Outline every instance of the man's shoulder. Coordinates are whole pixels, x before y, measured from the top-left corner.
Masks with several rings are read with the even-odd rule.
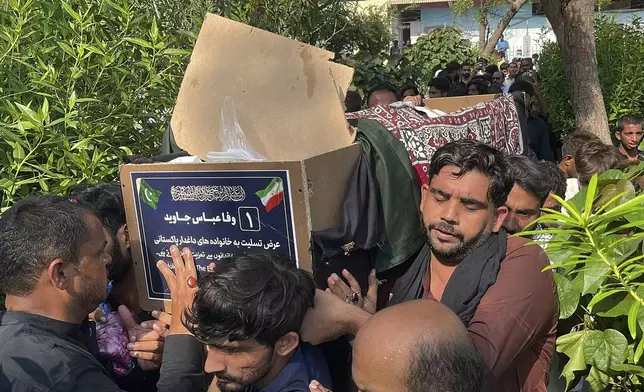
[[[502,260],[498,279],[497,283],[514,285],[518,281],[527,290],[541,289],[550,291],[554,284],[553,276],[551,271],[543,271],[546,267],[550,265],[549,260],[544,250],[530,239],[512,236],[507,238],[506,257]]]
[[[321,350],[317,347],[302,342],[296,353],[273,381],[261,392],[309,392],[309,382],[315,379],[327,388],[332,389],[330,376],[327,363]]]
[[[33,328],[28,324],[14,323],[16,324],[0,325],[0,367],[2,374],[0,381],[0,390],[5,391],[44,391],[57,390],[56,387],[62,383],[73,383],[69,376],[73,373],[80,372],[84,369],[97,367],[97,361],[83,348],[53,334]]]

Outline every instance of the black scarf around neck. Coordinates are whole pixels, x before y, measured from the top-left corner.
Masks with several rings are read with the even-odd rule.
[[[506,254],[507,236],[505,230],[501,229],[498,233],[494,233],[480,246],[468,255],[455,269],[446,286],[442,297],[441,302],[457,314],[465,326],[469,326],[471,320],[483,296],[496,281],[500,269],[500,265]],[[391,299],[386,306],[390,306],[423,297],[423,282],[428,269],[431,252],[430,246],[426,244],[406,273],[398,279],[393,288]]]

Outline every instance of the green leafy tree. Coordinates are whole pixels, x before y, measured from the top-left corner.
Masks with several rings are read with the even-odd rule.
[[[627,114],[642,113],[644,109],[644,91],[634,87],[644,84],[644,26],[641,19],[637,18],[626,24],[618,24],[612,18],[600,17],[596,22],[597,67],[601,90],[609,122],[614,126],[620,117]],[[558,44],[554,42],[545,42],[540,60],[540,84],[549,108],[549,120],[554,127],[569,132],[574,131],[578,126],[570,98],[571,90],[565,72],[565,63]]]
[[[409,83],[414,83],[420,88],[423,84],[417,84],[420,79],[420,76],[415,67],[407,59],[396,56],[387,57],[383,56],[374,56],[368,53],[359,52],[356,56],[353,56],[342,62],[355,69],[351,89],[360,93],[362,97],[366,99],[366,95],[371,89],[384,84],[390,84],[400,89],[405,85]]]
[[[420,74],[419,85],[426,86],[434,76],[437,69],[444,68],[449,62],[457,62],[461,64],[465,62],[474,62],[476,58],[477,53],[471,42],[463,37],[461,31],[452,27],[446,27],[433,30],[428,34],[421,36],[411,48],[405,51],[404,56],[411,66],[415,68]]]
[[[62,194],[80,183],[93,183],[115,180],[123,154],[157,154],[161,134],[167,125],[190,51],[193,37],[170,30],[161,30],[153,8],[146,9],[124,0],[73,0],[69,1],[9,0],[0,9],[0,113],[0,207],[4,210],[17,200],[40,192]]]
[[[360,10],[357,1],[335,0],[209,0],[207,6],[211,12],[228,17],[234,20],[339,53],[343,50],[355,51],[360,50],[372,53],[377,53],[387,48],[391,37],[389,23],[391,15],[387,7],[370,7],[365,10]]]
[[[566,213],[549,210],[535,222],[547,226],[544,230],[523,232],[525,236],[548,233],[554,237],[543,243],[551,262],[558,294],[560,324],[558,329],[566,333],[557,339],[557,351],[565,364],[562,373],[568,388],[577,376],[585,375],[592,392],[609,391],[641,391],[644,378],[643,356],[644,351],[644,256],[642,249],[644,237],[644,192],[635,188],[633,181],[644,175],[644,163],[625,171],[610,170],[599,176],[595,175],[588,186],[568,202],[558,199]]]
[[[523,6],[529,1],[525,0],[483,0],[475,2],[474,0],[456,0],[452,8],[455,15],[463,15],[472,9],[476,9],[476,17],[479,24],[479,49],[483,54],[488,55],[493,53],[501,36],[512,20]],[[488,36],[488,31],[490,27],[490,15],[500,15],[499,21],[492,32]]]

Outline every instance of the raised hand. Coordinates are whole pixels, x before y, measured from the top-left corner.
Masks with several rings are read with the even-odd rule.
[[[347,303],[351,303],[373,315],[376,311],[377,302],[378,282],[375,270],[372,270],[368,279],[368,290],[366,296],[363,296],[360,286],[357,281],[349,271],[345,269],[341,272],[343,276],[349,284],[348,286],[338,275],[332,274],[327,281],[329,288],[328,290]]]
[[[170,251],[174,268],[174,273],[169,267],[167,263],[163,261],[158,261],[157,266],[162,274],[170,291],[172,300],[171,305],[171,313],[170,334],[189,334],[189,332],[182,323],[182,316],[185,310],[191,308],[197,288],[196,281],[197,274],[194,260],[190,249],[184,248],[182,252],[174,245],[170,247]]]

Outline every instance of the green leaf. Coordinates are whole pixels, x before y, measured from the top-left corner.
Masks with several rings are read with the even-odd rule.
[[[593,366],[590,371],[586,380],[590,385],[590,392],[605,392],[606,387],[610,384],[610,377],[606,374]]]
[[[594,330],[588,331],[588,336],[584,343],[584,356],[587,364],[596,367],[600,370],[607,371],[614,365],[623,363],[626,358],[626,352],[628,344],[627,340],[622,333],[613,329],[608,329],[602,332]]]
[[[0,178],[0,189],[2,189],[8,191],[12,188],[14,183],[13,182],[11,179],[7,178]]]
[[[637,332],[637,324],[640,305],[639,301],[634,300],[632,305],[629,311],[628,318],[628,327],[632,338],[635,339]]]
[[[168,49],[164,49],[161,53],[161,55],[170,56],[181,56],[190,55],[191,51],[183,49],[174,48],[170,48]]]
[[[634,362],[638,364],[641,358],[644,353],[644,339],[641,339],[637,346],[634,357]]]
[[[73,58],[77,57],[76,56],[76,54],[69,44],[61,41],[57,43],[61,48],[66,53]]]
[[[586,218],[588,218],[592,212],[593,203],[596,193],[597,189],[598,175],[596,174],[592,176],[592,177],[589,183],[587,190],[583,215]]]
[[[644,377],[644,367],[638,365],[626,364],[620,364],[612,366],[612,370],[619,372],[624,372],[632,375],[636,375],[642,377]]]
[[[15,104],[21,112],[32,124],[37,125],[42,125],[42,118],[33,110],[29,107],[23,105],[19,103],[15,103]]]
[[[156,42],[158,38],[158,28],[157,21],[156,17],[153,17],[152,26],[151,25],[150,36],[152,42]]]
[[[149,49],[154,49],[153,45],[146,41],[140,38],[136,38],[127,37],[125,40],[136,45]]]
[[[23,160],[24,159],[26,155],[24,150],[22,146],[18,143],[12,143],[13,151],[13,156],[14,160],[19,161]]]
[[[625,292],[624,292],[608,297],[593,307],[594,312],[601,317],[617,317],[627,315],[631,307],[634,300],[632,296]]]
[[[582,294],[584,295],[592,292],[596,291],[598,286],[605,281],[607,277],[607,273],[610,271],[610,267],[601,261],[593,261],[586,264],[587,269],[584,272],[584,282]]]
[[[63,1],[62,2],[62,6],[65,11],[75,20],[79,23],[83,22],[82,21],[82,18],[80,14],[73,10],[73,9],[67,2]]]
[[[580,293],[575,290],[570,280],[564,276],[557,273],[553,273],[557,289],[557,297],[559,305],[559,319],[566,319],[573,315],[576,310],[577,309],[580,297]]]
[[[575,379],[575,372],[577,371],[586,370],[587,367],[584,355],[584,346],[589,332],[585,330],[567,334],[558,338],[556,342],[556,348],[557,352],[562,353],[568,356],[569,360],[562,370],[562,374],[566,380],[566,391],[571,381]]]
[[[592,312],[594,305],[595,305],[601,301],[608,297],[616,294],[625,291],[622,287],[618,289],[614,289],[602,292],[593,296],[593,297],[587,306],[590,311]]]

